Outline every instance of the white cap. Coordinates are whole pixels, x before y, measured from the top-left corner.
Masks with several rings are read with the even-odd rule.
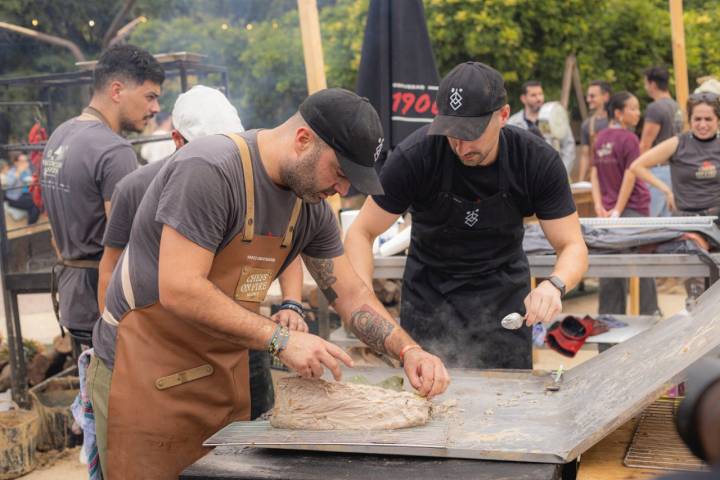
[[[173,108],[172,116],[174,128],[189,142],[200,137],[227,132],[240,132],[244,131],[241,121],[235,108],[219,90],[201,85],[197,85],[178,97]]]

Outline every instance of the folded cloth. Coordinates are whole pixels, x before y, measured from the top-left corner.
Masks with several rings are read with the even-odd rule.
[[[562,320],[554,324],[548,329],[545,340],[547,344],[550,348],[567,357],[574,357],[577,352],[591,335],[596,335],[608,331],[607,325],[588,316],[581,318],[571,316],[567,316]]]
[[[78,366],[80,381],[80,391],[72,404],[71,409],[75,422],[83,429],[83,443],[81,451],[81,461],[88,464],[88,476],[89,480],[102,480],[102,473],[99,463],[99,457],[97,448],[95,426],[95,419],[91,401],[87,387],[87,370],[94,352],[92,348],[83,351],[78,360]]]

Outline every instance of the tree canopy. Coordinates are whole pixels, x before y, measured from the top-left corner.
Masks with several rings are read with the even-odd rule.
[[[547,98],[558,98],[566,55],[575,53],[584,85],[595,78],[609,81],[616,90],[631,90],[643,100],[642,71],[651,64],[672,67],[670,21],[667,0],[424,0],[428,29],[441,76],[458,63],[470,59],[486,62],[504,73],[512,105],[517,107],[520,84],[529,78],[543,81]],[[137,0],[133,3],[124,23],[143,14],[148,19],[135,28],[127,39],[156,53],[186,51],[207,55],[209,62],[229,68],[231,98],[238,108],[246,127],[272,126],[292,113],[307,92],[296,0]],[[103,35],[124,3],[111,0],[30,0],[5,0],[0,7],[0,19],[73,40],[91,59],[101,52]],[[319,0],[319,11],[328,85],[354,89],[360,57],[368,0]],[[720,34],[712,21],[720,16],[720,3],[685,1],[685,29],[688,65],[691,88],[699,75],[720,74]],[[65,50],[13,33],[0,31],[0,74],[61,71],[73,68],[74,58]],[[168,110],[176,99],[177,87],[169,84],[161,103]],[[31,27],[32,18],[38,20],[37,27]]]

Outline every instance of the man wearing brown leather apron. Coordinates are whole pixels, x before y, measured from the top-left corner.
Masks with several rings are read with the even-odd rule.
[[[143,198],[134,221],[129,242],[107,288],[105,310],[94,331],[95,356],[88,373],[92,402],[109,398],[106,439],[97,437],[106,479],[171,479],[207,452],[201,442],[228,423],[249,417],[247,349],[271,351],[288,367],[304,377],[319,377],[327,367],[337,380],[341,377],[340,363],[351,366],[351,359],[338,347],[312,334],[289,330],[256,313],[272,280],[300,253],[323,292],[355,334],[375,350],[401,359],[410,382],[422,395],[433,396],[446,390],[449,379],[441,360],[421,349],[396,323],[355,273],[343,252],[336,221],[324,198],[337,192],[345,194],[351,183],[361,191],[378,194],[382,191],[372,163],[383,142],[379,118],[367,101],[346,90],[330,89],[313,94],[300,105],[299,112],[274,129],[205,137],[187,144],[159,172]],[[109,391],[105,384],[112,369]]]
[[[561,295],[579,281],[587,267],[587,255],[565,170],[557,152],[541,138],[525,130],[506,125],[510,113],[501,73],[479,62],[466,62],[455,67],[440,83],[437,99],[439,114],[432,123],[409,136],[390,154],[380,174],[385,195],[369,197],[348,232],[345,245],[356,270],[369,285],[373,268],[371,242],[408,209],[412,214],[411,241],[404,273],[400,315],[402,327],[425,348],[439,355],[447,364],[458,367],[532,369],[531,328],[505,330],[500,320],[512,311],[525,315],[528,328],[538,321],[549,322],[561,309]],[[524,233],[523,218],[535,214],[546,236],[559,255],[551,277],[531,290],[528,261],[522,247]]]
[[[164,70],[149,52],[131,45],[122,45],[107,50],[101,57],[94,70],[93,96],[89,105],[80,116],[68,120],[55,129],[45,146],[40,175],[43,201],[46,208],[59,258],[56,281],[59,295],[59,320],[79,343],[90,344],[93,327],[100,315],[97,302],[98,264],[103,251],[102,239],[115,185],[125,176],[137,168],[137,159],[130,143],[119,135],[123,131],[141,132],[155,113],[159,111],[158,98],[164,78]]]

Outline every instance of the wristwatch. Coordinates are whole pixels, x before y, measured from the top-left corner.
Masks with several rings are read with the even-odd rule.
[[[548,279],[548,280],[553,286],[559,290],[561,294],[561,298],[565,296],[566,292],[566,286],[564,282],[557,276],[552,275]]]

